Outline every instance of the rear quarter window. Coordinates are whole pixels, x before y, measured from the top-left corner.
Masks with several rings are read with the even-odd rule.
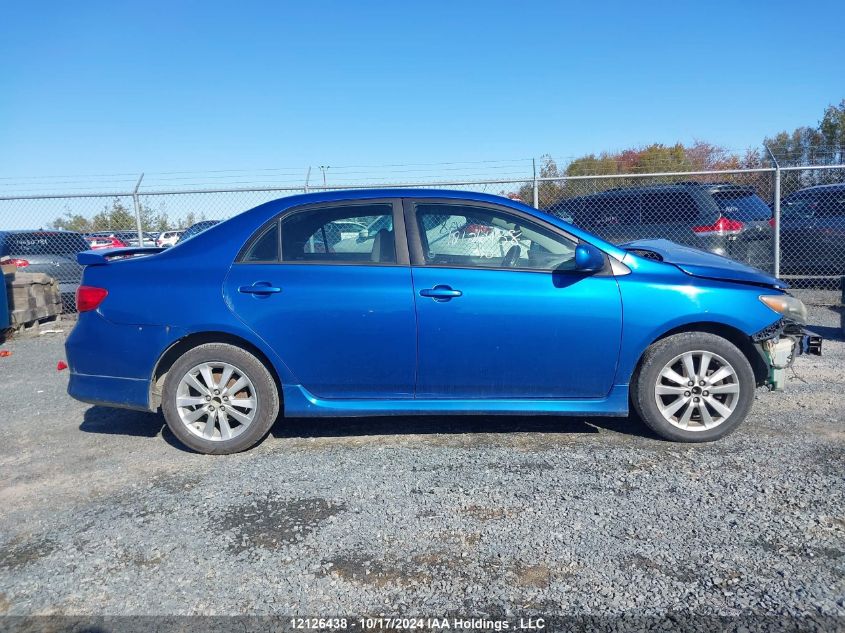
[[[277,262],[279,259],[279,237],[278,222],[275,222],[268,228],[249,246],[241,261],[246,262]]]
[[[816,215],[820,217],[845,217],[845,189],[829,190],[819,193],[817,204],[817,211]]]

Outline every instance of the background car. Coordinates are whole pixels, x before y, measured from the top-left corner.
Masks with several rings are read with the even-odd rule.
[[[845,182],[815,186],[801,189],[785,197],[781,204],[781,268],[785,274],[845,275]]]
[[[85,238],[92,250],[97,250],[107,248],[120,248],[128,246],[123,241],[113,236],[86,235]]]
[[[65,231],[19,230],[15,231],[0,231],[0,257],[8,255],[20,271],[44,273],[57,280],[65,308],[74,306],[74,295],[80,283],[82,275],[82,267],[77,261],[76,254],[90,249],[90,245],[80,233]]]
[[[169,230],[161,233],[156,240],[156,245],[160,247],[167,247],[175,245],[180,237],[185,231],[183,230]]]
[[[203,220],[192,225],[176,238],[176,243],[180,243],[187,240],[219,223],[219,220]]]
[[[103,238],[113,238],[121,242],[124,246],[131,247],[143,246],[146,247],[156,247],[156,242],[150,233],[142,232],[143,241],[140,244],[137,231],[99,231],[86,234],[86,238],[90,237]]]
[[[594,194],[563,199],[548,208],[548,212],[559,217],[569,217],[574,224],[617,244],[639,239],[664,238],[722,255],[767,271],[773,268],[773,231],[771,210],[752,187],[726,183],[707,183],[686,182],[673,184],[615,188]]]
[[[124,231],[114,235],[130,247],[135,247],[139,246],[148,247],[156,247],[156,240],[150,233],[142,232],[142,240],[139,240],[137,231]]]

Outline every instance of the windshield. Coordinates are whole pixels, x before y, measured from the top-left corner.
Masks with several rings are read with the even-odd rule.
[[[81,235],[74,233],[62,233],[34,232],[32,233],[19,233],[7,235],[6,243],[8,253],[12,255],[35,255],[54,254],[73,255],[91,248]]]
[[[721,192],[714,192],[713,196],[724,216],[733,219],[741,221],[758,221],[767,220],[772,217],[772,213],[770,209],[762,199],[755,194],[747,192],[737,192],[723,191]]]

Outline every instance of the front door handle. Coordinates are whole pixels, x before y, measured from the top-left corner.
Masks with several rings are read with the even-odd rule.
[[[256,282],[249,286],[242,286],[237,289],[241,293],[259,295],[267,295],[281,292],[283,290],[279,287],[273,286],[270,282],[260,281],[261,282]]]
[[[436,285],[435,287],[428,289],[422,289],[419,294],[424,297],[428,297],[432,298],[436,301],[441,302],[448,301],[454,298],[462,296],[462,291],[453,289],[447,285]]]

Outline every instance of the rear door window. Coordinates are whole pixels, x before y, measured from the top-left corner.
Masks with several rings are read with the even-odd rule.
[[[397,262],[393,224],[393,206],[390,202],[319,208],[294,213],[282,219],[282,261],[289,262],[392,264]]]
[[[772,215],[771,210],[761,198],[755,194],[747,192],[717,191],[712,194],[724,216],[733,219],[746,222],[768,220]]]
[[[687,191],[679,190],[667,190],[663,191],[647,191],[642,194],[641,205],[642,224],[670,224],[674,223],[693,224],[698,218],[698,207],[694,199]]]
[[[576,224],[585,226],[598,227],[608,227],[618,225],[634,225],[639,223],[639,200],[637,195],[599,195],[584,200],[583,207],[576,215]]]

